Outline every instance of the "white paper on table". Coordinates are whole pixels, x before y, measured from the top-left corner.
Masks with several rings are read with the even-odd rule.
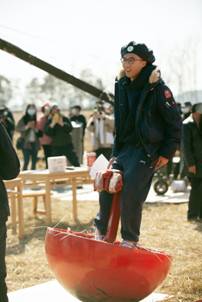
[[[95,161],[90,169],[90,172],[89,173],[92,179],[95,179],[96,173],[103,170],[107,169],[109,162],[102,153]]]

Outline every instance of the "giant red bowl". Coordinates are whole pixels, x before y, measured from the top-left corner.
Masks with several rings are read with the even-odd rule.
[[[141,248],[132,249],[123,247],[118,243],[110,243],[102,241],[97,241],[93,239],[92,235],[69,231],[64,229],[48,228],[45,240],[45,248],[49,266],[54,273],[56,278],[61,284],[65,288],[82,301],[91,302],[101,301],[110,302],[134,302],[139,301],[154,291],[157,286],[164,280],[169,270],[171,262],[171,257],[162,252],[158,251]]]

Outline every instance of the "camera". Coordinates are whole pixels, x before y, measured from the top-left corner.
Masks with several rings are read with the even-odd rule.
[[[5,107],[4,109],[0,109],[0,117],[4,117],[8,116],[8,111]]]
[[[101,101],[96,103],[96,107],[94,108],[94,112],[97,113],[102,114],[104,111],[104,103],[105,102]]]

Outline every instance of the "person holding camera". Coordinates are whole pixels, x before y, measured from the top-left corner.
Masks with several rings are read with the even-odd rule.
[[[92,141],[93,151],[96,152],[96,157],[97,157],[101,154],[102,154],[109,160],[112,154],[112,148],[114,140],[114,118],[112,114],[108,114],[106,113],[104,105],[99,103],[95,109],[92,115],[89,119],[87,125],[87,129],[90,133],[92,138]]]
[[[45,129],[45,133],[52,138],[52,156],[60,156],[64,155],[69,161],[73,166],[75,166],[79,167],[80,165],[78,158],[74,150],[71,134],[72,129],[73,129],[70,121],[66,116],[62,115],[58,105],[53,105],[51,108],[47,123],[46,122]]]

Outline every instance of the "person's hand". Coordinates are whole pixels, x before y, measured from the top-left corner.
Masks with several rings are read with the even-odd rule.
[[[99,114],[98,111],[94,111],[93,114],[93,120],[99,119],[98,118]]]
[[[64,125],[63,119],[61,115],[58,122],[59,125],[63,127]]]
[[[35,121],[30,121],[30,128],[34,129],[35,127]]]
[[[180,150],[176,150],[175,155],[176,156],[180,156]]]
[[[55,124],[59,123],[60,119],[61,118],[59,113],[54,113],[53,117],[52,118],[52,123]]]
[[[99,118],[103,118],[104,120],[105,116],[105,112],[103,111],[101,112],[99,112]]]
[[[193,166],[189,166],[188,168],[188,172],[193,173],[191,174],[196,174],[196,167],[194,164]]]
[[[108,169],[111,168],[112,164],[116,161],[116,157],[114,156],[112,157],[111,157],[108,163],[107,169],[108,167]]]
[[[159,157],[155,164],[155,170],[157,170],[164,166],[168,163],[168,158],[162,157],[164,156],[159,156]]]
[[[26,128],[28,129],[29,128],[34,129],[35,127],[35,121],[29,121],[27,124]]]
[[[5,125],[6,121],[6,120],[4,116],[1,116],[0,118],[0,122],[4,123]]]

